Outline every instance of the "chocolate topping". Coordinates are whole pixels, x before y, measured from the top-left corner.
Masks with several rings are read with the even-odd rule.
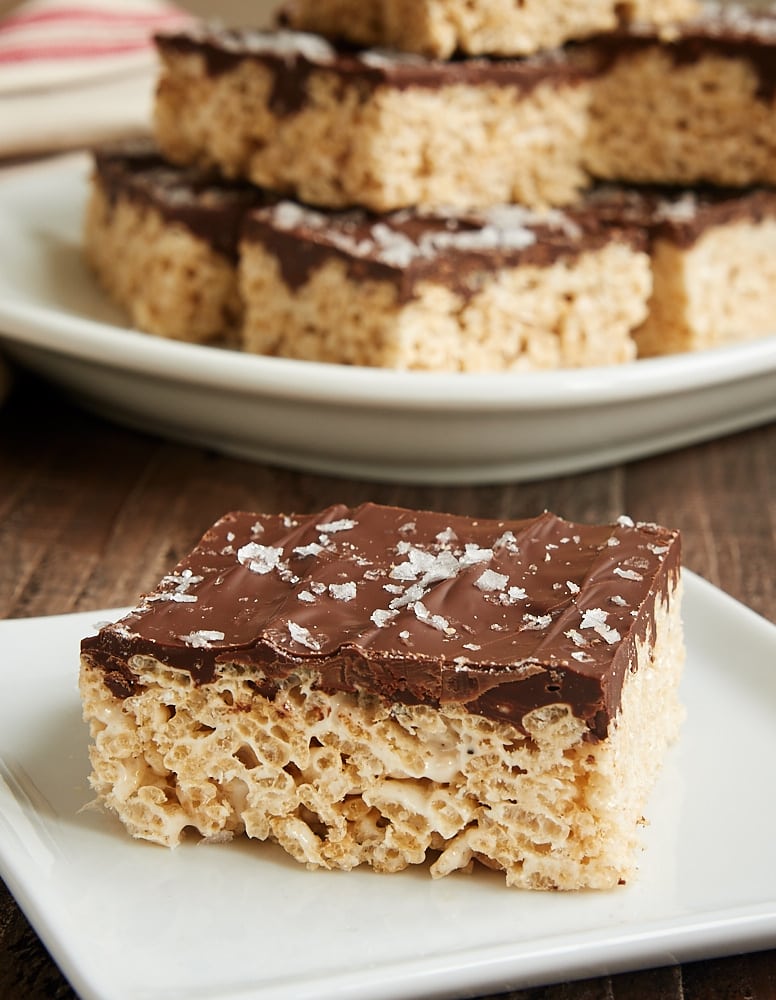
[[[245,60],[260,62],[273,73],[273,87],[268,106],[277,116],[296,113],[308,101],[308,81],[311,74],[325,72],[337,76],[342,86],[353,85],[368,91],[383,86],[399,89],[412,87],[433,89],[462,84],[477,86],[489,84],[528,92],[544,82],[575,84],[588,77],[593,70],[568,58],[561,49],[521,59],[486,59],[482,58],[438,60],[386,50],[358,50],[335,46],[315,35],[285,30],[263,32],[249,29],[224,29],[199,25],[193,28],[171,34],[159,34],[155,40],[161,55],[198,53],[204,60],[207,74],[215,76],[230,72]]]
[[[246,211],[274,200],[269,194],[246,183],[223,181],[213,174],[200,169],[175,167],[165,162],[151,139],[134,139],[113,143],[97,149],[94,154],[95,176],[104,194],[113,204],[121,196],[153,208],[168,221],[180,224],[231,260],[237,260],[239,235]]]
[[[106,684],[121,699],[135,689],[132,656],[146,655],[191,674],[197,684],[206,684],[226,665],[253,672],[258,688],[268,694],[281,679],[301,670],[313,672],[318,686],[327,692],[368,692],[390,703],[463,704],[470,712],[521,726],[525,713],[543,705],[567,702],[595,736],[603,739],[618,709],[624,676],[633,663],[635,642],[655,636],[654,601],[668,598],[679,572],[679,538],[677,532],[624,518],[610,526],[581,526],[547,513],[535,519],[500,522],[366,504],[353,510],[337,505],[318,514],[292,517],[239,512],[226,515],[205,535],[195,550],[129,615],[82,642],[83,657],[106,672]]]
[[[709,228],[743,222],[755,225],[767,219],[776,220],[776,191],[764,188],[755,188],[746,190],[718,188],[704,185],[691,190],[683,188],[659,186],[644,186],[624,187],[616,185],[602,185],[586,196],[585,205],[602,226],[635,227],[647,235],[651,244],[657,239],[667,240],[683,248],[691,247]]]
[[[262,244],[279,260],[285,283],[294,290],[304,285],[317,267],[329,256],[344,260],[351,280],[369,278],[392,281],[396,286],[400,303],[411,298],[419,281],[433,280],[465,297],[477,293],[483,277],[500,268],[528,265],[548,267],[561,258],[574,257],[612,241],[626,241],[637,248],[646,246],[643,232],[613,222],[604,228],[584,206],[580,210],[533,212],[518,205],[504,205],[476,212],[403,210],[380,216],[357,210],[323,213],[287,201],[252,213],[245,222],[244,239]]]

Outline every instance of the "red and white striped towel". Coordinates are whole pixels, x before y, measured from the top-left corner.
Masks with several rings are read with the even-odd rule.
[[[19,155],[88,144],[110,137],[147,130],[150,124],[150,102],[158,66],[151,36],[157,31],[179,27],[191,20],[189,15],[164,0],[27,0],[0,20],[0,156]]]

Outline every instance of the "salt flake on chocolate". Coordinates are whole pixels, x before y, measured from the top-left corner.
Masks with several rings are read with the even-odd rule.
[[[195,648],[208,648],[214,642],[222,641],[225,637],[225,632],[216,630],[195,630],[186,635],[178,636],[186,645]]]
[[[620,633],[615,629],[606,624],[608,613],[599,608],[593,608],[584,612],[580,625],[581,629],[591,629],[603,638],[609,645],[618,642],[621,638]]]
[[[510,586],[506,591],[499,596],[499,600],[502,605],[512,605],[527,599],[527,593],[523,588],[516,586]]]
[[[482,591],[488,592],[500,590],[504,590],[507,584],[509,579],[507,575],[502,574],[490,569],[486,569],[475,582],[475,586]]]
[[[379,628],[386,627],[388,624],[399,612],[392,610],[379,609],[374,611],[370,617],[372,622]],[[400,637],[405,638],[409,638],[409,633],[401,633]]]
[[[461,566],[469,566],[490,561],[493,557],[493,549],[484,549],[473,543],[466,543],[464,552],[460,559]]]
[[[179,603],[193,603],[198,600],[197,596],[177,591],[165,592],[149,595],[146,600],[153,601],[167,601]]]
[[[511,530],[506,530],[494,543],[493,548],[494,550],[504,548],[509,552],[513,554],[519,554],[519,549],[516,537]]]
[[[288,629],[292,639],[299,644],[316,651],[320,649],[320,644],[312,635],[308,629],[289,620],[288,625]]]
[[[449,634],[452,630],[450,626],[449,621],[442,616],[431,613],[421,601],[416,601],[412,609],[419,621],[432,627],[438,630]]]
[[[540,616],[536,616],[531,614],[525,614],[523,617],[523,623],[522,628],[530,630],[541,630],[547,628],[552,622],[552,618],[549,614]]]
[[[262,575],[268,574],[280,565],[283,549],[279,547],[261,545],[255,542],[249,542],[238,550],[237,555],[238,561],[252,572]]]
[[[303,546],[298,546],[293,549],[293,554],[302,558],[319,555],[324,550],[322,546],[315,542],[312,542]]]
[[[148,596],[147,601],[169,601],[181,603],[192,603],[197,601],[197,596],[188,594],[189,587],[203,581],[202,575],[194,575],[191,569],[186,568],[179,574],[166,575],[160,582],[160,588],[173,588],[166,590],[162,590]]]
[[[343,531],[350,530],[356,526],[357,522],[351,519],[346,518],[322,524],[316,525],[316,529],[324,534],[336,533]]]
[[[571,657],[579,662],[586,662],[592,659],[588,654],[582,651],[574,651],[571,653]]]
[[[356,597],[357,589],[355,582],[350,581],[340,584],[330,584],[328,589],[330,594],[334,599],[346,602],[353,601]]]
[[[633,570],[625,569],[616,566],[613,570],[614,575],[616,575],[624,579],[632,581],[643,581],[643,575]]]

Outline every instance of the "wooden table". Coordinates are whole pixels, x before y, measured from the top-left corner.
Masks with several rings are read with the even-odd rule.
[[[521,517],[547,508],[577,521],[609,521],[622,513],[679,527],[684,535],[685,564],[774,622],[776,615],[776,424],[663,456],[580,475],[532,483],[452,488],[380,484],[331,478],[255,465],[131,432],[82,413],[46,385],[31,379],[20,381],[0,412],[0,618],[35,616],[123,605],[154,585],[215,518],[228,509],[311,512],[338,500],[351,504],[366,500],[459,512],[474,516]],[[511,1000],[592,1000],[603,997],[660,1000],[773,1000],[776,996],[776,940],[771,951],[587,981],[511,992]],[[0,999],[44,1000],[75,996],[5,888],[0,884]]]

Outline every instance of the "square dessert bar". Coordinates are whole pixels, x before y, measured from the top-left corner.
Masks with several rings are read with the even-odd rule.
[[[415,205],[478,206],[512,201],[532,206],[570,202],[587,180],[579,159],[587,123],[589,70],[555,51],[520,60],[473,59],[449,62],[378,50],[355,52],[336,48],[318,35],[287,31],[216,30],[203,26],[156,38],[162,66],[155,102],[155,134],[164,155],[175,163],[215,166],[227,177],[241,177],[312,204],[335,208],[359,205],[380,212]]]
[[[513,56],[527,55],[601,32],[613,30],[624,20],[669,26],[694,14],[699,6],[694,0],[635,0],[626,4],[609,0],[522,0],[519,4],[509,0],[287,0],[281,11],[282,22],[291,27],[364,46],[394,48],[440,58],[449,58],[455,54]]]
[[[646,234],[651,258],[653,288],[646,320],[633,333],[640,358],[723,346],[776,333],[776,192],[765,187],[738,191],[708,188],[669,190],[661,188],[627,188],[603,186],[587,198],[587,206],[602,225],[634,226]]]
[[[682,715],[677,689],[682,666],[680,543],[677,532],[623,517],[612,526],[579,525],[547,513],[529,520],[495,521],[366,504],[354,509],[338,505],[310,516],[228,513],[209,530],[198,545],[129,615],[83,640],[80,689],[91,730],[92,787],[133,836],[172,846],[190,829],[211,840],[238,835],[273,841],[309,868],[350,869],[364,863],[383,873],[431,860],[435,878],[480,863],[503,871],[510,886],[543,889],[610,888],[632,877],[638,865],[639,826],[667,747],[677,736]]]
[[[776,182],[776,6],[758,7],[745,4],[706,2],[699,16],[677,26],[668,38],[643,25],[598,39],[590,45],[599,69],[590,104],[590,118],[583,159],[586,170],[599,179],[641,183],[692,184],[704,182],[735,187]]]
[[[287,201],[252,212],[246,219],[241,246],[240,287],[245,306],[242,346],[249,351],[298,359],[412,370],[453,371],[511,371],[618,364],[634,360],[637,346],[631,333],[646,319],[651,286],[650,264],[643,231],[630,226],[601,225],[591,212],[552,210],[539,214],[517,206],[502,206],[477,212],[422,212],[406,210],[377,217],[361,211],[323,213]]]
[[[238,242],[245,211],[268,200],[262,192],[243,183],[223,182],[196,168],[180,169],[165,163],[152,141],[140,139],[113,143],[95,151],[84,223],[84,250],[87,261],[110,296],[127,311],[132,322],[142,330],[165,337],[193,342],[234,339],[242,324],[242,302],[239,295],[237,273]]]

